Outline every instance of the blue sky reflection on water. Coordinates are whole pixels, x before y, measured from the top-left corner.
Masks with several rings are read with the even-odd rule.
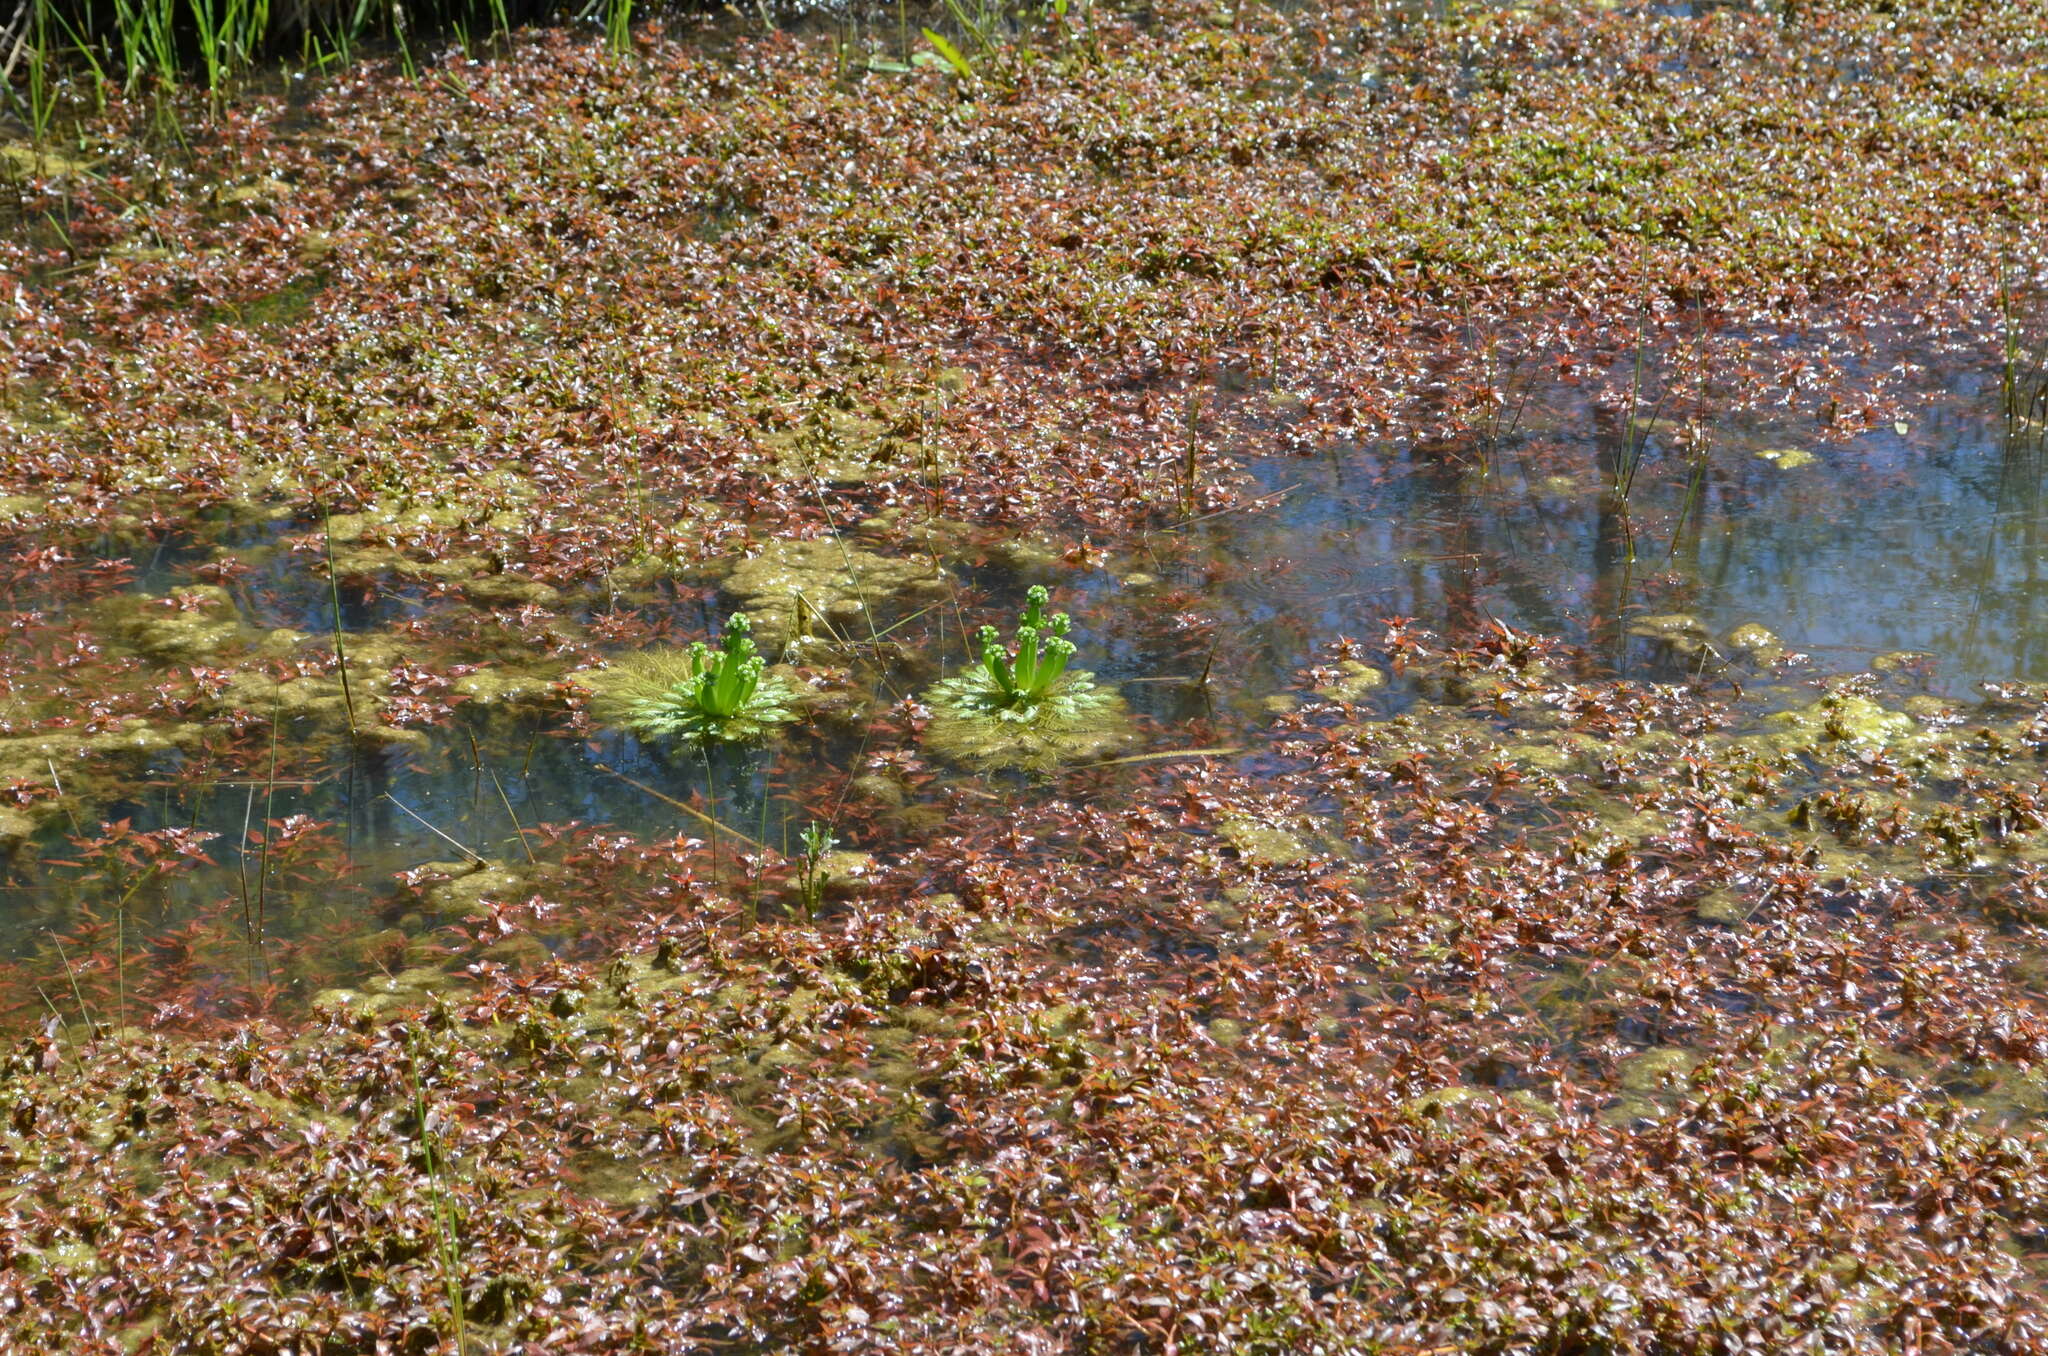
[[[1545,413],[1542,428],[1495,454],[1486,474],[1435,449],[1365,446],[1334,448],[1321,457],[1268,459],[1255,467],[1265,492],[1288,491],[1272,508],[1218,519],[1209,541],[1234,567],[1214,572],[1223,629],[1268,634],[1282,651],[1335,635],[1375,636],[1378,617],[1401,614],[1450,631],[1490,617],[1587,646],[1614,669],[1631,673],[1642,656],[1626,635],[1628,617],[1685,612],[1717,634],[1744,622],[1762,622],[1825,669],[1856,669],[1886,651],[1925,650],[1936,656],[1935,686],[1961,694],[1981,679],[2048,679],[2042,480],[2047,459],[2038,429],[2009,438],[1993,392],[1934,400],[1897,426],[1842,441],[1753,419],[1713,425],[1711,449],[1695,489],[1688,459],[1654,435],[1625,516],[1608,490],[1622,437],[1615,420],[1583,403]]]

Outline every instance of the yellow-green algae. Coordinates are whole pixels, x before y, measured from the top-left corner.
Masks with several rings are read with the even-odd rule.
[[[166,597],[124,594],[101,600],[94,611],[117,639],[141,654],[163,662],[188,663],[205,660],[243,636],[246,630],[230,593],[218,585],[194,583]]]
[[[936,685],[928,698],[933,713],[923,736],[928,750],[943,760],[978,770],[1009,768],[1036,771],[1103,758],[1129,748],[1137,737],[1121,695],[1096,684],[1091,673],[1070,669],[1046,697],[1025,707],[1002,706],[1000,691],[982,666],[975,664]]]
[[[747,614],[765,651],[772,654],[798,635],[823,630],[849,640],[870,640],[877,605],[892,599],[940,594],[950,586],[946,573],[929,561],[889,557],[837,538],[807,539],[777,539],[766,544],[758,554],[736,563],[722,582],[723,593]]]
[[[1226,815],[1217,822],[1216,831],[1236,852],[1240,859],[1251,865],[1281,866],[1298,864],[1312,857],[1312,851],[1298,835],[1285,828],[1252,814],[1236,813]]]
[[[1349,702],[1358,702],[1387,685],[1387,676],[1383,670],[1358,660],[1346,659],[1338,661],[1336,677],[1315,689],[1315,695],[1328,699]]]
[[[741,708],[727,717],[697,709],[689,695],[714,660],[701,644],[687,648],[664,647],[622,655],[600,667],[575,674],[575,681],[591,693],[590,712],[599,722],[646,739],[716,740],[747,742],[765,738],[778,727],[795,719],[800,693],[789,669],[780,666],[761,672],[757,689]]]

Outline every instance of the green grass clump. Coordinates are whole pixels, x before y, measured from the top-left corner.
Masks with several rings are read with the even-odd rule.
[[[599,720],[643,738],[699,742],[714,740],[741,742],[761,738],[776,726],[794,719],[795,692],[779,678],[765,674],[765,664],[756,651],[745,614],[729,618],[718,650],[696,641],[684,650],[656,651],[627,656],[591,674],[585,681],[594,694],[590,710]]]

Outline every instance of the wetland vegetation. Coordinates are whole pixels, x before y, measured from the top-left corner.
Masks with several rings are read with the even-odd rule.
[[[734,1351],[1447,1353],[2036,1352],[2048,1345],[2048,504],[2048,15],[2034,2],[1165,4],[738,18],[601,8],[575,25],[339,51],[270,80],[250,7],[205,10],[231,37],[193,47],[80,26],[66,58],[16,64],[0,168],[0,1346],[81,1353]]]

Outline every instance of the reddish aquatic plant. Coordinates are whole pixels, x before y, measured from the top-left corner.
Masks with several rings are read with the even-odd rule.
[[[1755,497],[1758,457],[1715,442],[1734,420],[1857,459],[1987,358],[1990,289],[2041,264],[2032,16],[2023,8],[1808,3],[1789,13],[1477,10],[1423,22],[1376,3],[1220,14],[1175,0],[1141,15],[1076,11],[951,73],[776,33],[706,42],[651,30],[629,60],[556,32],[415,80],[366,66],[296,99],[251,92],[170,149],[126,100],[79,128],[91,172],[22,177],[0,330],[1,744],[12,1044],[0,1083],[0,1333],[32,1350],[1743,1351],[2034,1351],[2043,1333],[2044,1067],[2042,693],[2020,683],[1971,705],[1912,691],[1926,663],[1824,688],[1794,661],[1740,660],[1685,624],[1703,573],[1677,566],[1703,516],[1652,490]],[[931,562],[943,593],[824,602],[794,674],[816,712],[786,753],[699,766],[594,730],[567,675],[708,629],[726,568],[781,538]],[[921,745],[935,664],[1032,583],[1056,584],[1152,741],[1131,755],[1026,781],[947,776]],[[1292,512],[1359,487],[1458,506],[1358,540],[1413,578],[1336,616]],[[1497,610],[1523,583],[1471,541],[1474,503],[1547,531],[1571,501],[1594,555],[1553,625]],[[791,909],[789,826],[817,821],[869,859]]]

